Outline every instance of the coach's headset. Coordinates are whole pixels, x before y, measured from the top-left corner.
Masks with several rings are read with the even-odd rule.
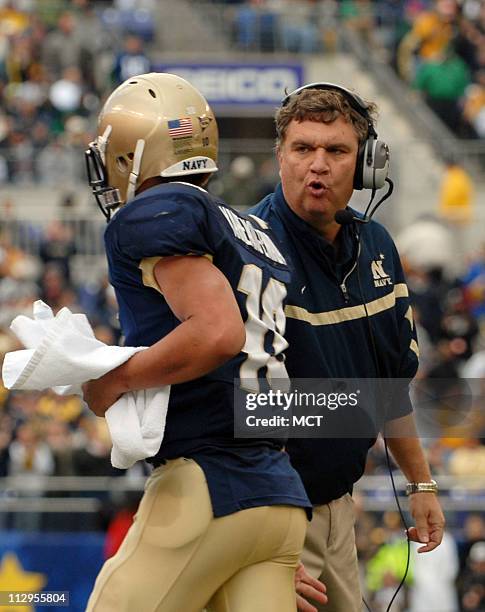
[[[377,139],[377,134],[368,111],[368,104],[358,95],[342,86],[327,82],[315,82],[300,87],[288,94],[281,102],[282,107],[286,106],[292,97],[299,94],[304,90],[309,89],[334,90],[342,94],[352,108],[367,121],[368,130],[366,139],[359,147],[353,185],[354,189],[359,190],[366,189],[379,190],[385,185],[389,169],[389,148],[386,143]]]

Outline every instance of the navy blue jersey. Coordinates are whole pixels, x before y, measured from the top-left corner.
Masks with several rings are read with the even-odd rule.
[[[393,241],[384,227],[374,221],[358,227],[360,240],[356,237],[355,225],[341,226],[339,252],[313,228],[291,210],[279,185],[274,193],[264,199],[250,211],[270,224],[283,254],[291,262],[292,276],[285,312],[287,317],[286,336],[289,343],[286,365],[291,378],[382,378],[411,379],[416,373],[418,362],[418,347],[408,292],[400,260]],[[287,448],[293,463],[302,477],[313,504],[326,503],[352,490],[352,485],[363,473],[367,452],[375,439],[355,438],[293,439],[288,441]],[[392,418],[403,416],[413,410],[407,393],[400,397],[401,403],[392,406]],[[339,417],[337,410],[327,419]]]
[[[284,302],[290,275],[286,262],[269,234],[258,222],[244,218],[202,189],[186,183],[174,182],[156,186],[141,193],[116,213],[106,229],[105,240],[110,279],[117,296],[121,326],[127,346],[150,346],[174,330],[180,323],[170,309],[153,276],[153,267],[163,256],[207,256],[225,276],[232,287],[246,327],[246,342],[241,353],[204,377],[171,387],[165,434],[160,450],[151,461],[155,466],[166,460],[183,456],[195,458],[206,473],[216,516],[254,505],[285,503],[304,506],[307,502],[302,485],[282,449],[284,440],[234,440],[234,378],[254,379],[270,374],[278,379],[286,376],[282,352],[287,346],[282,334],[284,330]],[[240,467],[245,464],[253,467],[245,470]]]

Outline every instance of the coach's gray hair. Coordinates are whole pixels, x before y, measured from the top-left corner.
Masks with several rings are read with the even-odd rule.
[[[318,89],[305,89],[290,98],[287,104],[279,108],[275,115],[276,133],[277,131],[276,146],[279,147],[285,139],[287,129],[292,120],[299,122],[307,120],[330,124],[340,116],[353,125],[361,145],[368,137],[368,121],[350,105],[344,94],[336,90]],[[374,126],[377,115],[377,106],[373,103],[366,101],[369,118]]]

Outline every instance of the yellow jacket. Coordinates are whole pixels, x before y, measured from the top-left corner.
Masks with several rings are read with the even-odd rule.
[[[448,220],[461,223],[465,223],[471,221],[473,209],[474,190],[472,180],[466,171],[461,167],[457,165],[449,166],[442,183],[439,204],[439,211],[442,216]]]

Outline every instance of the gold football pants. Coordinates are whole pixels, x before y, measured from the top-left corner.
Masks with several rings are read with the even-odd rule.
[[[294,574],[300,555],[306,531],[306,515],[303,509],[289,506],[260,506],[218,518],[213,517],[210,498],[204,473],[194,461],[181,458],[169,462],[154,470],[147,482],[144,495],[132,526],[117,554],[105,563],[99,574],[87,606],[89,612],[198,612],[206,606],[213,612],[294,612],[296,608],[294,585]]]

